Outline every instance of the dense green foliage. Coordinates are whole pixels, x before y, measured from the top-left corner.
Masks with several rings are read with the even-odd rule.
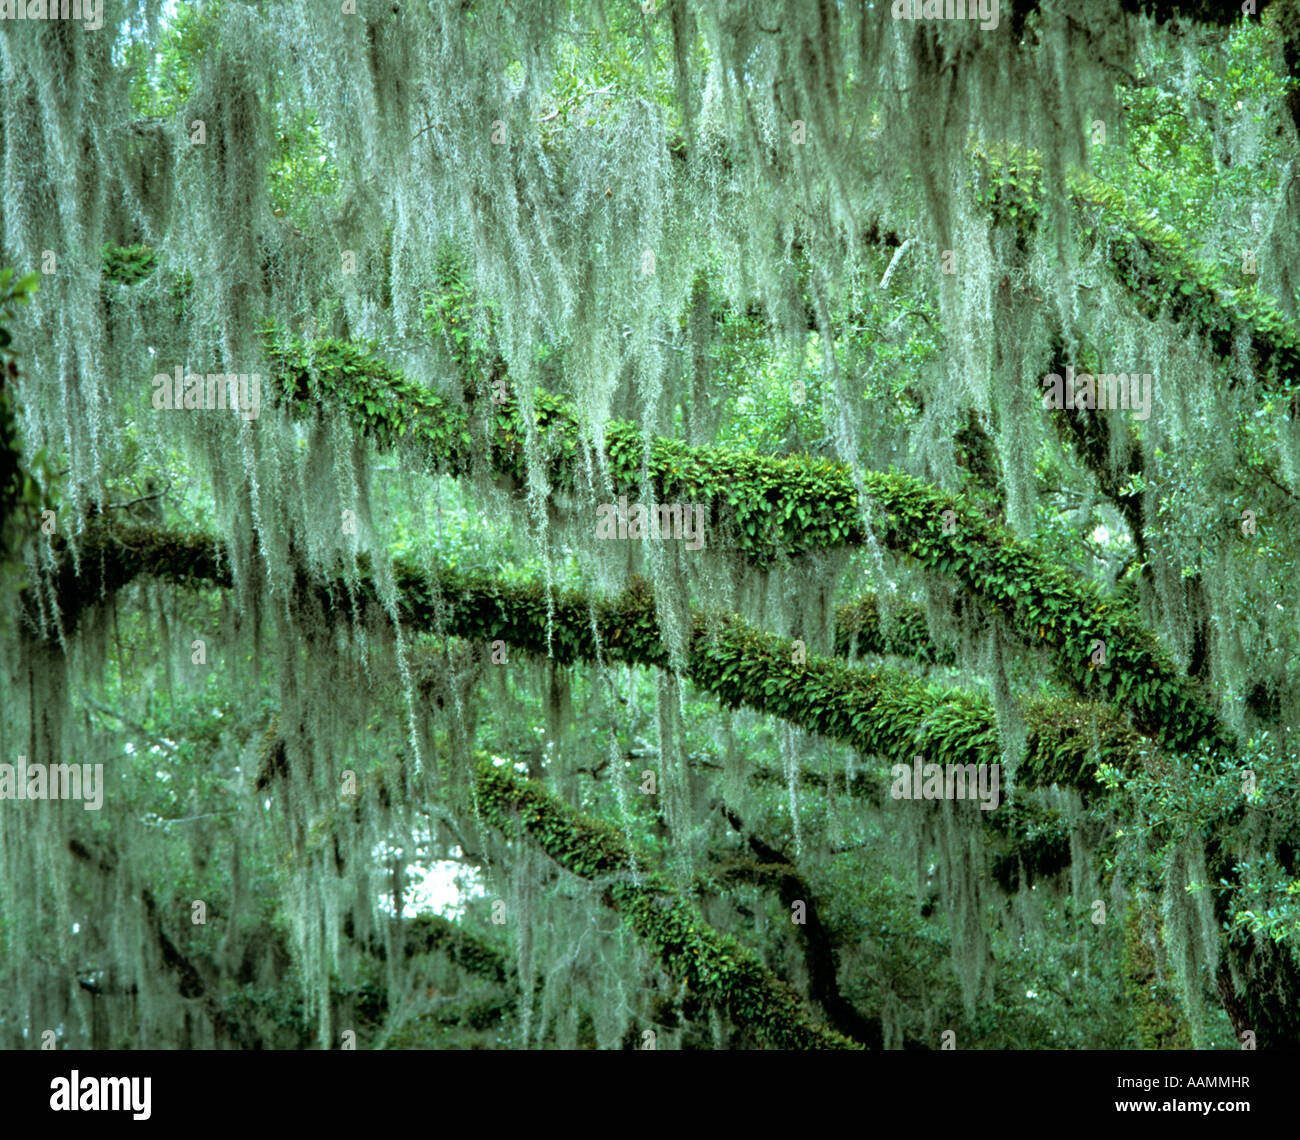
[[[26,21],[4,29],[0,270],[0,765],[85,764],[103,804],[14,794],[0,767],[0,1044],[22,1046],[306,1048],[936,1048],[1146,1048],[1300,1045],[1300,608],[1300,400],[1300,1],[1240,6],[1131,0],[1003,5],[1000,23],[892,19],[891,6],[733,0],[326,5],[143,2],[96,32]],[[1054,375],[1146,377],[1150,406],[1050,403]]]

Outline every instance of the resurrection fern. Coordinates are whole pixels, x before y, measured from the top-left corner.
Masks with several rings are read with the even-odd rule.
[[[1293,948],[1265,913],[1295,875],[1293,811],[1200,799],[1235,773],[1243,742],[1300,710],[1293,596],[1297,473],[1294,177],[1300,164],[1288,0],[1247,28],[1237,5],[1141,0],[1007,4],[991,19],[895,19],[894,4],[621,3],[107,3],[102,28],[17,20],[1,36],[0,591],[1,762],[103,766],[104,814],[37,799],[0,814],[0,1039],[25,1049],[55,1025],[62,1046],[151,1048],[459,1043],[628,1048],[650,1031],[672,1046],[928,1044],[951,1022],[966,1041],[1007,1042],[989,1019],[1024,1017],[1035,1046],[1078,1042],[1094,1006],[1133,1007],[1098,1021],[1109,1042],[1206,1045],[1248,1024],[1264,1046],[1297,1042]],[[998,810],[890,795],[892,769],[920,764],[999,767]],[[1259,208],[1261,270],[1237,274],[1231,218],[1171,229],[1153,212],[1183,177],[1201,200]],[[1043,379],[1083,367],[1154,377],[1149,408],[1045,407]],[[1162,776],[1205,816],[1176,820],[1141,781]],[[465,877],[442,915],[418,887],[452,865]],[[793,889],[828,900],[816,922],[789,921]],[[1097,931],[1081,915],[1104,897],[1123,930]],[[637,509],[679,531],[662,537],[627,525]],[[1178,170],[1141,169],[1166,141]]]

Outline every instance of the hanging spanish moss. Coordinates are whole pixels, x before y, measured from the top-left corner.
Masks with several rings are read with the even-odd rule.
[[[1261,22],[1119,0],[931,17],[940,5],[532,0],[521,5],[107,1],[97,30],[60,18],[4,21],[0,152],[0,284],[0,915],[0,1038],[10,1047],[169,1048],[505,1047],[519,1049],[932,1047],[954,1025],[963,1047],[1072,1048],[1300,1041],[1292,792],[1300,679],[1293,583],[1298,472],[1295,179],[1300,162],[1283,0]]]

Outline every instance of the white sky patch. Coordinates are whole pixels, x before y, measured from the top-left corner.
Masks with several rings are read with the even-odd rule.
[[[463,915],[465,900],[485,894],[481,874],[477,869],[455,860],[440,860],[426,867],[408,867],[407,872],[411,879],[404,893],[404,903],[409,913],[436,913],[447,918],[458,918]]]
[[[406,917],[427,913],[435,913],[445,918],[456,919],[463,916],[466,900],[486,895],[481,872],[456,858],[451,858],[425,863],[404,863],[403,872],[406,884],[403,894],[403,907]],[[378,909],[384,914],[393,915],[392,894],[382,891],[378,897]],[[380,858],[392,855],[381,844]],[[459,848],[451,848],[450,855],[460,855]]]

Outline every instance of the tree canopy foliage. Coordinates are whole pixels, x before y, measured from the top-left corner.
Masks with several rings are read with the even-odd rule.
[[[0,266],[0,1043],[172,1048],[1159,1048],[1300,1046],[1300,597],[1300,0],[1240,5],[1142,0],[981,5],[839,0],[104,1],[74,18],[0,20]]]

